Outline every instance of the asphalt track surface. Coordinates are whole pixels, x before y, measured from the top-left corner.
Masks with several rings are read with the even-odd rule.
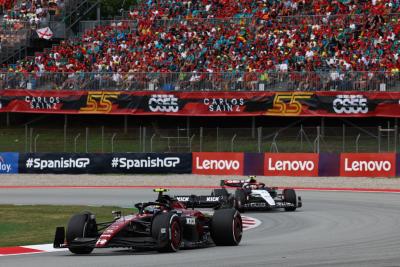
[[[259,227],[245,232],[241,244],[236,247],[217,247],[182,251],[170,254],[161,254],[153,252],[136,252],[129,250],[96,250],[91,255],[77,256],[66,252],[0,257],[0,266],[28,266],[32,267],[63,266],[210,266],[375,266],[400,266],[400,195],[391,193],[320,192],[308,191],[300,191],[299,193],[303,198],[304,207],[295,212],[260,212],[247,214],[262,221]],[[0,203],[27,204],[75,204],[132,206],[133,202],[152,200],[155,194],[148,189],[1,189],[0,194]],[[171,194],[187,193],[187,190],[171,190]],[[209,193],[209,190],[193,190],[192,192],[203,194]]]

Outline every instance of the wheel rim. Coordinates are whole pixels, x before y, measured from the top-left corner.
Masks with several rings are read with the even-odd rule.
[[[238,244],[240,242],[242,235],[243,231],[242,226],[242,222],[241,217],[237,216],[236,215],[233,221],[233,235],[235,243]]]
[[[171,238],[170,236],[171,241],[171,245],[174,250],[178,250],[181,242],[181,233],[179,225],[177,222],[177,221],[174,220],[171,225]]]

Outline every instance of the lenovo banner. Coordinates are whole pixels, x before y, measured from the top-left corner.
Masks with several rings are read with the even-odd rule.
[[[221,175],[243,175],[244,171],[244,153],[214,152],[196,152],[191,154],[193,158],[192,169],[193,167],[192,173],[195,174]]]
[[[394,177],[396,174],[396,153],[342,153],[340,156],[340,176],[349,177],[353,177],[357,176],[362,177]]]
[[[319,156],[318,154],[308,153],[266,153],[264,156],[264,175],[269,176],[318,176]]]
[[[400,92],[268,92],[189,92],[115,91],[55,91],[9,90],[1,90],[0,95],[0,112],[18,112],[68,114],[108,114],[131,115],[208,116],[304,116],[349,117],[371,117],[375,116],[400,117]]]

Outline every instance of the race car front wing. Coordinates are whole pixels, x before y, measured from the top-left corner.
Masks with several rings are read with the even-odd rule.
[[[301,208],[302,206],[302,201],[300,196],[299,195],[297,202],[297,204],[294,204],[289,202],[277,200],[275,198],[275,205],[270,205],[266,202],[262,201],[263,202],[251,202],[243,203],[243,208],[248,209],[270,209],[289,208]]]

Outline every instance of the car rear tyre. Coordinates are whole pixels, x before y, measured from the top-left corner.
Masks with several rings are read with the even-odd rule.
[[[160,213],[156,215],[153,219],[152,226],[152,236],[157,243],[157,250],[160,252],[175,252],[179,250],[182,240],[182,236],[183,234],[181,224],[178,215],[175,213],[170,212],[168,213]]]
[[[243,231],[242,219],[240,213],[235,209],[223,209],[217,210],[214,213],[211,224],[211,236],[214,242],[218,246],[235,246],[239,244],[241,240]]]
[[[236,209],[242,213],[244,213],[244,204],[246,201],[246,195],[244,191],[239,189],[235,191],[234,205]]]
[[[293,207],[287,207],[286,206],[285,211],[295,211],[297,207],[297,197],[294,189],[284,189],[282,193],[284,198],[285,202],[291,203],[295,206]]]
[[[75,238],[79,238],[96,237],[97,235],[97,225],[95,219],[92,219],[92,214],[89,212],[84,212],[82,213],[73,215],[70,219],[68,223],[66,234],[66,240],[69,246]],[[88,254],[93,251],[94,247],[69,247],[70,252],[77,254]]]

